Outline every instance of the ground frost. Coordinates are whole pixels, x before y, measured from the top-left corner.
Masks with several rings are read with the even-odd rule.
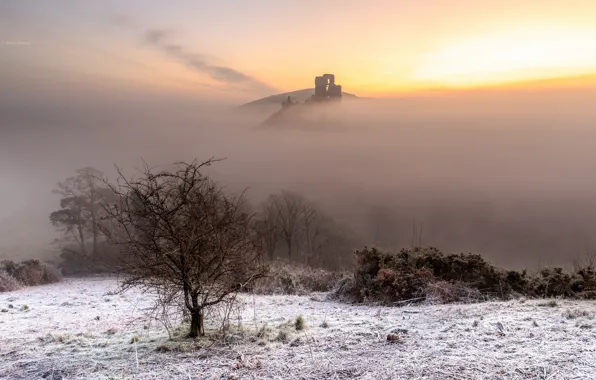
[[[67,279],[63,283],[27,288],[0,295],[0,330],[0,378],[15,379],[356,379],[596,379],[596,330],[595,326],[596,303],[591,301],[557,301],[556,307],[543,307],[544,301],[516,301],[463,305],[444,305],[392,308],[347,305],[325,300],[324,293],[310,296],[243,296],[244,307],[242,316],[233,322],[237,330],[225,345],[218,344],[205,348],[187,341],[171,341],[163,326],[147,320],[146,313],[152,302],[151,297],[135,292],[118,295],[108,295],[116,286],[116,280],[107,278]],[[307,328],[297,332],[293,325],[299,315],[303,315]]]

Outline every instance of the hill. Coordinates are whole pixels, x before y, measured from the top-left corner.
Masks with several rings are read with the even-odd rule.
[[[286,100],[289,95],[293,101],[298,102],[303,102],[311,96],[314,92],[314,87],[309,89],[305,89],[273,95],[250,102],[239,107],[242,108],[256,108],[269,107],[273,105],[280,108],[281,103]],[[342,93],[345,98],[355,99],[359,98],[356,95],[344,92]]]

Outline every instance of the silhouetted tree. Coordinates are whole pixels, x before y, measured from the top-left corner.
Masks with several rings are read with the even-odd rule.
[[[282,238],[286,245],[288,257],[292,261],[297,238],[301,228],[301,221],[305,205],[305,199],[294,193],[285,190],[278,194],[274,194],[269,197],[266,207],[270,207],[274,210],[275,216],[275,220],[278,226]]]
[[[99,203],[101,199],[110,199],[110,189],[100,184],[104,173],[89,166],[76,171],[76,176],[70,177],[59,183],[53,192],[61,195],[60,204],[60,209],[50,214],[50,221],[54,226],[62,231],[67,241],[75,241],[81,255],[87,256],[86,242],[90,234],[92,241],[92,258],[97,259],[99,251],[98,246],[100,235],[99,223],[101,216],[101,209]]]
[[[204,326],[205,309],[224,301],[252,281],[264,275],[266,270],[261,261],[261,240],[254,227],[254,216],[243,195],[235,196],[226,195],[220,186],[201,173],[202,168],[212,164],[215,160],[209,160],[202,163],[178,163],[175,170],[155,172],[146,167],[139,179],[127,180],[119,170],[118,185],[110,185],[117,198],[115,203],[107,202],[103,205],[109,217],[104,225],[110,241],[121,246],[124,256],[124,270],[127,275],[122,284],[122,292],[131,287],[140,287],[145,290],[180,295],[191,317],[190,337],[196,337],[205,333]],[[171,302],[176,297],[169,297]]]
[[[261,207],[261,225],[269,251],[269,260],[274,258],[278,240],[283,242],[287,250],[288,260],[298,262],[311,266],[325,267],[329,269],[336,269],[349,267],[351,263],[352,250],[355,246],[352,242],[353,233],[345,226],[337,222],[319,208],[316,204],[297,194],[287,191],[279,193],[270,195]]]
[[[258,216],[257,227],[263,243],[264,249],[267,254],[267,258],[271,261],[275,259],[275,254],[281,234],[277,211],[273,204],[270,202],[265,202],[262,206],[261,211]]]

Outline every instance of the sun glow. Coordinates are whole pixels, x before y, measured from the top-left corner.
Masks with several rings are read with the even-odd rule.
[[[476,38],[451,41],[422,58],[421,62],[411,75],[410,79],[419,82],[454,87],[471,87],[494,84],[596,73],[596,30],[542,29],[544,30],[526,30]]]

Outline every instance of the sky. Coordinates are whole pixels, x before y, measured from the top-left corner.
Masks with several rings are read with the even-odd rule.
[[[243,102],[275,93],[312,87],[314,76],[329,72],[335,74],[345,91],[363,96],[388,97],[422,91],[464,89],[516,84],[546,79],[596,75],[596,3],[591,0],[501,0],[497,1],[439,0],[357,1],[353,0],[301,1],[255,0],[184,1],[122,0],[93,1],[53,0],[5,0],[0,3],[0,80],[11,92],[10,101],[30,101],[60,92],[61,96],[77,98],[79,93],[91,93],[106,96],[117,88],[119,93],[154,93],[218,102]],[[8,100],[0,95],[0,102]]]

